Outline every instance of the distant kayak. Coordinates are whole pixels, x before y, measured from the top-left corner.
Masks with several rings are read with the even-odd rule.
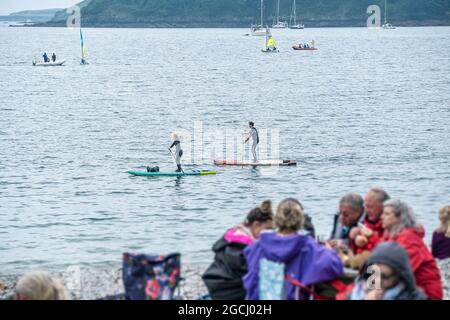
[[[203,170],[205,171],[195,170],[188,170],[190,171],[180,172],[158,172],[136,171],[128,171],[129,174],[134,176],[151,177],[169,177],[188,176],[197,176],[210,175],[214,175],[218,173],[214,171],[209,171]]]
[[[254,162],[244,162],[236,160],[216,160],[215,159],[214,164],[218,166],[296,166],[297,162],[294,160],[261,160],[256,163]]]
[[[317,48],[313,47],[305,48],[297,46],[299,45],[295,45],[292,47],[294,50],[305,51],[311,51],[318,50]]]
[[[63,66],[65,64],[66,60],[59,60],[61,61],[50,62],[46,62],[38,61],[40,62],[34,61],[32,62],[33,66]]]

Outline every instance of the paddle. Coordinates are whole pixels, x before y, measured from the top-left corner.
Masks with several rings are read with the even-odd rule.
[[[168,151],[169,150],[171,154],[174,159],[176,164],[178,164],[176,162],[176,158],[171,149],[169,147]],[[185,174],[184,170],[181,168],[182,173]]]

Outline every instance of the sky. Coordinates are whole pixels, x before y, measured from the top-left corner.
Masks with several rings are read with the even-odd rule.
[[[0,15],[7,15],[11,13],[20,11],[29,10],[45,9],[56,8],[66,8],[78,3],[82,0],[0,0]]]

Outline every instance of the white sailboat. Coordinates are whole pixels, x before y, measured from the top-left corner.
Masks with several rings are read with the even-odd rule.
[[[264,0],[261,0],[261,24],[259,25],[251,25],[251,35],[254,36],[266,36],[266,31],[263,27],[264,13]]]
[[[385,0],[385,19],[384,23],[382,27],[384,29],[395,29],[397,28],[391,25],[391,24],[387,22],[387,0]]]
[[[289,24],[289,28],[292,29],[304,29],[304,24],[299,24],[297,23],[296,6],[296,0],[293,1],[293,6],[291,14],[291,16]],[[292,21],[293,19],[293,23],[292,25]]]
[[[276,19],[276,23],[272,25],[272,28],[277,29],[283,29],[288,27],[288,23],[284,21],[280,21],[279,17],[280,7],[280,0],[278,0],[277,13]]]

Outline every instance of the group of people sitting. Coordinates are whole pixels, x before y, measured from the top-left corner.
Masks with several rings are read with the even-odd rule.
[[[244,222],[229,229],[213,246],[215,257],[213,262],[201,276],[209,292],[208,298],[216,300],[306,300],[310,299],[365,300],[443,300],[443,285],[437,260],[450,259],[450,205],[442,207],[439,212],[440,226],[433,232],[431,251],[423,241],[425,230],[418,222],[411,207],[403,201],[390,199],[388,193],[379,188],[372,188],[363,198],[358,194],[350,193],[341,198],[330,240],[317,240],[312,218],[297,199],[292,198],[284,199],[273,213],[271,201],[267,200],[249,212]],[[62,283],[44,272],[35,272],[24,275],[17,283],[15,298],[19,300],[66,300],[69,296]]]
[[[45,63],[49,63],[50,62],[50,58],[48,56],[46,52],[43,54],[43,58]],[[51,60],[52,62],[56,62],[56,54],[54,53],[53,52]]]
[[[286,199],[279,204],[277,210],[273,214],[270,201],[265,201],[261,206],[250,211],[244,223],[231,228],[214,244],[215,259],[202,277],[212,299],[238,300],[297,299],[400,300],[443,299],[442,279],[435,259],[450,259],[450,206],[443,207],[440,211],[441,226],[434,232],[431,252],[424,241],[424,229],[417,221],[411,207],[403,201],[391,199],[383,189],[373,188],[364,197],[350,192],[339,201],[339,213],[335,215],[332,235],[328,241],[316,241],[311,217],[306,214],[302,205],[297,199]],[[325,296],[321,291],[329,286],[334,290],[332,295]],[[349,281],[348,275],[353,273],[358,275]]]

